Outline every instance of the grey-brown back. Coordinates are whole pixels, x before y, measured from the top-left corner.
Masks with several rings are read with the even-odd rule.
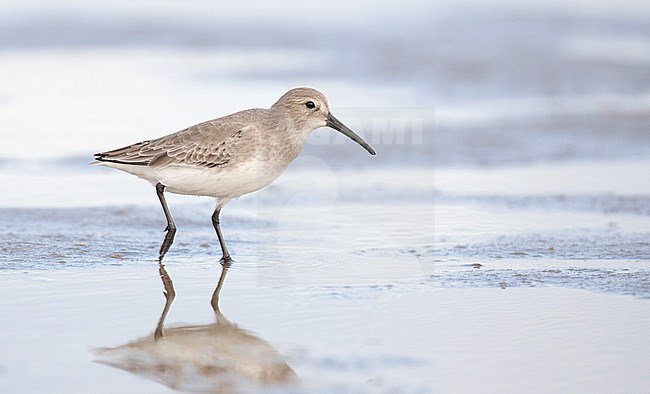
[[[256,133],[263,127],[269,111],[264,109],[252,109],[239,112],[223,117],[200,123],[177,132],[157,139],[143,141],[121,148],[95,154],[95,160],[102,162],[110,162],[122,164],[156,167],[162,167],[172,164],[177,164],[195,166],[203,166],[211,168],[225,166],[232,161],[235,154],[241,159],[245,159],[253,153],[255,146],[252,140],[257,138]]]

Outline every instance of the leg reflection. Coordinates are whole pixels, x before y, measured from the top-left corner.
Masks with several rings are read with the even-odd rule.
[[[163,337],[163,328],[164,322],[175,297],[175,292],[172,280],[166,270],[161,259],[159,262],[159,272],[164,288],[163,294],[165,295],[166,301],[162,312],[156,326],[154,333],[154,339],[158,340]],[[225,261],[221,261],[222,269],[217,285],[212,295],[211,304],[216,317],[217,323],[228,321],[219,310],[219,295],[225,281],[226,274],[232,263]]]
[[[232,264],[228,261],[221,260],[222,269],[221,274],[216,287],[213,293],[211,301],[212,308],[214,312],[218,323],[223,320],[227,320],[220,311],[219,306],[219,297],[221,289],[225,280],[226,275],[228,270]]]
[[[162,282],[165,290],[163,293],[166,299],[165,305],[157,324],[154,334],[154,339],[159,340],[163,335],[162,329],[163,327],[164,321],[168,313],[172,303],[175,297],[175,292],[172,281],[166,270],[161,258],[159,262],[159,271]]]

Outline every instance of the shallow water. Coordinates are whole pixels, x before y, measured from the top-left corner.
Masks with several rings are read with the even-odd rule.
[[[358,392],[465,390],[519,390],[533,385],[541,390],[611,391],[623,384],[629,391],[643,391],[648,382],[644,367],[648,361],[646,334],[650,324],[647,301],[624,296],[551,286],[535,288],[484,287],[440,288],[421,267],[406,263],[396,268],[394,262],[369,265],[352,259],[346,266],[321,270],[306,265],[293,271],[294,286],[276,285],[267,279],[275,271],[242,264],[231,272],[222,293],[222,311],[229,319],[271,345],[300,378],[296,390],[331,392],[342,390]],[[47,387],[82,392],[101,388],[108,391],[164,391],[164,386],[129,373],[90,362],[97,358],[93,349],[119,346],[152,333],[164,301],[155,263],[134,266],[3,273],[2,315],[15,317],[5,323],[0,331],[5,356],[2,363],[3,387],[7,390],[43,391]],[[167,264],[178,296],[170,312],[168,327],[206,324],[213,321],[208,301],[220,272],[217,263],[196,259]],[[202,381],[189,375],[187,388]]]
[[[196,335],[182,340],[184,352],[177,354],[174,345],[116,354],[109,361],[96,355],[94,349],[148,342],[164,302],[156,258],[165,222],[151,186],[123,174],[103,171],[93,177],[100,188],[62,188],[48,191],[50,207],[39,207],[39,199],[23,198],[16,207],[1,207],[2,315],[17,317],[0,329],[6,362],[0,366],[7,390],[43,391],[47,387],[83,392],[101,387],[110,391],[164,391],[161,383],[180,390],[254,391],[336,392],[522,391],[533,385],[540,390],[613,391],[622,385],[634,392],[642,392],[650,382],[643,366],[650,362],[646,332],[650,327],[650,272],[646,197],[632,197],[643,187],[633,181],[619,194],[605,194],[599,184],[581,194],[559,194],[549,185],[547,196],[527,195],[517,179],[502,194],[484,189],[481,182],[467,182],[455,170],[406,168],[354,171],[315,166],[317,159],[304,158],[270,189],[234,202],[225,208],[221,221],[235,261],[222,293],[222,310],[229,320],[270,346],[298,377],[290,386],[272,384],[223,372],[238,365],[221,352],[210,353],[219,368],[205,366],[205,356],[197,367],[190,350]],[[218,245],[209,219],[214,205],[210,199],[169,196],[179,231],[165,262],[178,292],[166,325],[194,333],[212,321],[208,301],[219,274]],[[602,172],[601,163],[556,166],[555,170],[576,176],[575,182]],[[462,170],[489,183],[511,169],[500,168],[488,171]],[[63,185],[89,179],[91,168],[66,177],[51,176]],[[537,166],[519,174],[533,183],[542,183]],[[175,371],[173,380],[154,371]],[[645,161],[632,161],[632,167],[648,166]],[[82,380],[69,370],[85,371]],[[92,360],[119,366],[113,370]],[[78,206],[78,201],[94,201],[89,206]],[[205,341],[205,349],[220,349]],[[245,370],[263,367],[247,363]],[[25,181],[25,190],[37,187]]]
[[[37,3],[32,9],[12,0],[0,6],[0,74],[4,76],[0,98],[0,314],[0,346],[0,392],[163,392],[173,390],[336,392],[471,392],[502,391],[645,392],[649,386],[650,272],[650,132],[650,97],[648,5],[641,1],[550,4],[530,1],[523,5],[497,0],[488,2],[333,2],[325,9],[315,4],[249,7],[201,1],[190,9],[177,2]],[[165,223],[152,186],[124,173],[88,166],[92,153],[179,130],[187,125],[249,107],[266,107],[288,88],[298,85],[314,86],[326,92],[337,116],[372,144],[379,154],[373,158],[346,139],[324,129],[313,133],[301,156],[274,185],[226,205],[222,217],[223,230],[236,261],[222,289],[221,310],[240,330],[215,332],[209,300],[219,275],[219,249],[210,220],[215,201],[205,198],[168,196],[179,231],[165,262],[178,294],[164,326],[188,344],[206,343],[205,364],[193,357],[200,353],[174,350],[174,340],[161,347],[149,341],[165,301],[156,259]],[[266,367],[226,356],[213,341],[230,334],[231,345],[274,355],[271,359],[296,371],[293,386],[272,385],[234,372]],[[98,363],[97,348],[129,349],[129,342],[139,351],[121,353],[117,369]],[[155,374],[168,370],[177,380]]]

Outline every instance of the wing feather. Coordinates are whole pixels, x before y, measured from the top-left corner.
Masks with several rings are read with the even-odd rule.
[[[152,140],[147,140],[121,148],[95,154],[95,160],[102,162],[112,162],[122,164],[147,166],[159,168],[171,165],[205,166],[209,168],[223,167],[231,163],[234,154],[241,155],[250,154],[254,148],[254,140],[258,131],[256,127],[245,121],[240,121],[227,117],[201,123],[167,136]],[[247,149],[242,144],[251,144],[251,148]]]

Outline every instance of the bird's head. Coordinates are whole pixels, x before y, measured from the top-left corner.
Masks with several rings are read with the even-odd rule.
[[[286,93],[271,107],[271,111],[279,112],[292,123],[292,128],[309,133],[318,128],[326,126],[335,129],[359,144],[372,155],[375,155],[375,150],[359,136],[332,115],[330,111],[327,99],[322,93],[314,89],[301,87],[292,89]]]

